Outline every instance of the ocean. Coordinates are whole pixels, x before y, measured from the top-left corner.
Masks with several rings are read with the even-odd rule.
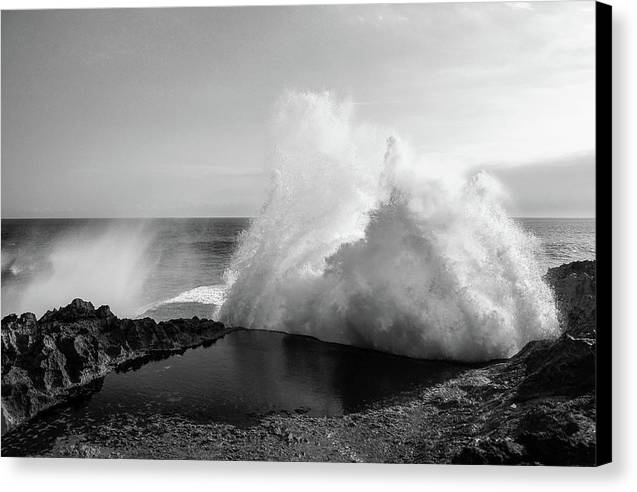
[[[241,233],[249,227],[250,218],[169,218],[163,219],[2,219],[2,316],[29,311],[40,316],[50,309],[65,305],[77,296],[97,305],[109,304],[115,315],[131,317],[149,316],[157,320],[194,316],[213,318],[223,299],[224,273],[240,240]],[[574,260],[595,259],[595,219],[537,218],[517,218],[517,222],[527,231],[539,239],[541,245],[537,260],[543,270]]]
[[[223,422],[243,427],[271,413],[303,413],[313,416],[333,416],[351,413],[439,383],[466,370],[468,366],[449,361],[407,358],[286,333],[259,331],[235,331],[208,347],[201,347],[147,363],[141,367],[121,368],[88,385],[79,397],[39,415],[15,432],[8,432],[3,418],[3,456],[37,455],[53,448],[61,437],[89,435],[95,428],[121,429],[132,428],[133,424],[163,416],[202,423]],[[98,305],[109,304],[116,315],[132,317],[150,316],[157,320],[192,316],[213,317],[224,298],[224,274],[251,220],[247,218],[200,218],[194,219],[94,220],[76,219],[54,220],[2,220],[2,315],[32,311],[38,316],[79,296]],[[537,260],[544,269],[570,261],[595,258],[595,221],[591,219],[515,219],[541,242]]]

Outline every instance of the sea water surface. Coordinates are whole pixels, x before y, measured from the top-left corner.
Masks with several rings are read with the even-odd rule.
[[[96,305],[109,304],[116,315],[131,317],[150,316],[157,320],[191,316],[212,317],[223,298],[224,273],[238,244],[240,235],[250,224],[250,218],[174,218],[170,219],[2,219],[2,315],[31,311],[40,316],[50,309],[65,305],[76,296],[88,300]],[[518,218],[517,223],[540,240],[541,246],[537,259],[544,270],[571,261],[595,258],[595,219],[535,218]]]
[[[111,374],[89,386],[84,397],[41,414],[27,424],[3,437],[3,455],[34,455],[49,449],[60,436],[80,434],[115,417],[165,415],[200,422],[225,422],[238,425],[247,424],[269,412],[300,412],[315,416],[339,415],[360,410],[409,390],[436,384],[465,370],[467,365],[417,360],[275,332],[237,331],[212,344]],[[2,315],[29,310],[40,316],[48,309],[67,304],[74,296],[90,300],[96,305],[110,304],[117,316],[150,316],[158,320],[190,316],[211,317],[223,297],[224,272],[250,218],[214,218],[210,219],[78,220],[2,220]],[[515,219],[542,242],[537,260],[544,268],[595,257],[595,219]]]

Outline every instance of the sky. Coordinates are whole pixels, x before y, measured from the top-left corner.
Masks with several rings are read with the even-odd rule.
[[[288,90],[327,92],[354,102],[356,118],[396,130],[422,160],[464,170],[485,169],[497,176],[509,191],[508,211],[514,216],[594,216],[594,136],[594,1],[533,2],[333,6],[10,11],[2,12],[2,217],[114,217],[253,216],[264,202],[268,181],[264,160],[268,152],[267,130],[277,100]]]

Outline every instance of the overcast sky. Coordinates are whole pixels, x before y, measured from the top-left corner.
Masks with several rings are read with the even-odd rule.
[[[245,8],[150,9],[2,12],[2,217],[251,216],[260,209],[268,181],[264,169],[267,127],[276,101],[286,89],[328,91],[354,100],[357,117],[396,129],[423,158],[462,168],[485,168],[493,171],[511,191],[510,213],[519,216],[594,216],[594,1],[568,2]]]

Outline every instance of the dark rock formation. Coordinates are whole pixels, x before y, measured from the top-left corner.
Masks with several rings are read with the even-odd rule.
[[[522,445],[510,439],[487,439],[476,441],[473,445],[463,448],[458,455],[452,461],[457,464],[492,464],[513,465],[524,464],[526,460],[526,450]]]
[[[546,401],[531,407],[523,416],[518,425],[516,432],[516,440],[523,446],[530,461],[550,465],[592,465],[595,460],[595,423],[590,414],[590,410],[573,403],[566,404],[562,401]]]
[[[452,461],[456,463],[475,464],[505,464],[592,465],[595,459],[595,374],[596,352],[596,261],[583,261],[566,264],[548,271],[546,279],[553,289],[563,334],[556,340],[531,341],[521,351],[502,367],[501,374],[520,375],[509,379],[510,389],[506,402],[511,404],[506,410],[494,410],[487,420],[488,424],[479,432],[480,437],[457,453]]]
[[[561,323],[565,331],[575,337],[595,338],[596,330],[596,261],[577,261],[549,269],[546,275],[546,281],[553,288]]]
[[[58,310],[49,311],[38,321],[32,313],[26,313],[19,317],[14,314],[2,319],[2,408],[4,417],[9,424],[17,424],[66,399],[76,389],[97,378],[102,377],[119,365],[149,356],[154,353],[179,351],[213,341],[223,336],[229,331],[221,323],[196,318],[175,320],[158,323],[149,318],[139,319],[117,319],[106,305],[95,310],[91,303],[76,299],[70,304]]]
[[[566,334],[553,343],[534,342],[518,357],[525,366],[526,376],[517,389],[517,397],[519,401],[548,396],[561,395],[574,397],[593,392],[595,385],[595,353],[596,343],[594,339],[582,338],[578,339]]]

